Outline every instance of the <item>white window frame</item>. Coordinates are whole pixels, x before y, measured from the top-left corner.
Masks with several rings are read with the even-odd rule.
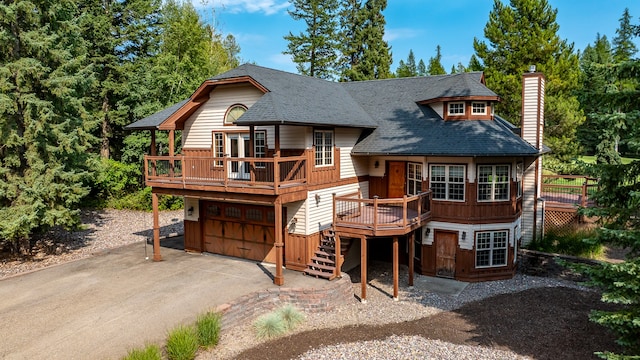
[[[463,102],[450,102],[447,107],[448,109],[448,115],[451,116],[458,116],[465,115],[465,103]]]
[[[433,194],[433,200],[448,201],[465,202],[466,182],[466,165],[461,165],[459,164],[453,165],[431,164],[430,167],[430,186],[432,190]],[[450,176],[451,168],[457,168],[462,167],[462,182],[452,182]],[[435,198],[436,193],[437,192],[433,191],[434,184],[444,184],[445,192],[445,198]],[[452,185],[462,185],[462,199],[452,198]],[[434,180],[434,167],[444,167],[445,171],[444,176],[444,180]]]
[[[517,164],[516,162],[516,182],[517,194],[517,198],[521,198],[523,195],[523,185],[524,169],[524,165],[522,162],[518,162]]]
[[[225,156],[225,133],[221,132],[213,132],[212,137],[212,152],[214,158],[221,158]],[[216,160],[213,165],[217,167],[223,166],[223,160]]]
[[[510,201],[510,165],[506,164],[488,165],[490,164],[482,164],[477,166],[477,182],[478,186],[477,195],[477,200],[480,202],[485,202]],[[487,180],[481,179],[481,168],[491,168],[491,174]],[[497,167],[506,167],[506,179],[499,178],[497,175]],[[506,186],[506,198],[497,198],[499,187],[498,185]],[[490,197],[486,199],[481,199],[480,195],[487,186],[489,190]]]
[[[487,113],[487,103],[485,102],[472,102],[472,107],[471,105],[472,111],[472,115],[486,115]],[[482,111],[477,111],[476,106],[482,106]]]
[[[316,167],[333,166],[334,164],[334,145],[335,147],[334,130],[314,130],[315,159],[314,163]],[[318,135],[322,135],[319,138]],[[327,142],[328,139],[330,143]]]
[[[502,267],[507,265],[508,261],[509,234],[508,230],[498,230],[494,231],[489,231],[477,232],[475,236],[475,268],[487,268]],[[480,254],[488,254],[488,265],[478,265],[478,259]],[[496,263],[497,253],[503,253],[504,263]],[[480,245],[478,244],[480,237],[484,240],[488,240],[488,242]],[[498,240],[500,240],[500,244],[498,244]]]
[[[266,158],[266,130],[254,131],[254,157],[259,158]],[[258,162],[255,164],[256,168],[265,168],[266,164],[263,162]]]
[[[409,162],[407,165],[407,195],[417,195],[422,192],[423,172],[423,165],[420,163],[415,163]]]

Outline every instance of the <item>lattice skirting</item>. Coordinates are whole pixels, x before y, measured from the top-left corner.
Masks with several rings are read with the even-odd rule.
[[[554,233],[561,235],[574,232],[577,228],[581,227],[580,217],[577,212],[577,210],[571,209],[545,209],[544,233]]]

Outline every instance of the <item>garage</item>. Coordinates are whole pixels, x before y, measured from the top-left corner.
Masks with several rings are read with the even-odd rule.
[[[205,215],[204,234],[204,251],[212,253],[271,263],[276,263],[275,238],[275,216],[273,207],[265,206],[229,203],[215,202],[204,202]]]

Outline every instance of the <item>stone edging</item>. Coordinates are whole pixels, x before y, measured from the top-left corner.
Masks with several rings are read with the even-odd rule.
[[[222,314],[222,328],[227,329],[257,317],[284,305],[289,304],[304,312],[314,313],[328,311],[351,300],[354,295],[351,281],[348,274],[342,272],[342,278],[331,281],[329,286],[321,288],[299,288],[277,287],[259,291],[240,297],[229,303],[221,304],[214,310]]]

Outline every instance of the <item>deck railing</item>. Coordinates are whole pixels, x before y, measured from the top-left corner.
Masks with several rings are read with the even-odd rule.
[[[427,191],[414,196],[405,196],[402,198],[392,198],[382,199],[375,197],[372,199],[362,199],[358,193],[340,196],[334,196],[334,225],[339,226],[373,230],[374,233],[381,230],[405,229],[413,225],[421,223],[431,216],[431,191]]]
[[[579,205],[583,207],[590,205],[589,197],[597,190],[597,179],[580,175],[543,175],[542,188],[542,197],[548,202],[553,202],[571,205]]]
[[[264,158],[199,157],[171,156],[145,156],[145,180],[151,182],[190,185],[235,186],[262,186],[275,189],[284,186],[294,184],[304,184],[307,180],[307,162],[305,156]]]

